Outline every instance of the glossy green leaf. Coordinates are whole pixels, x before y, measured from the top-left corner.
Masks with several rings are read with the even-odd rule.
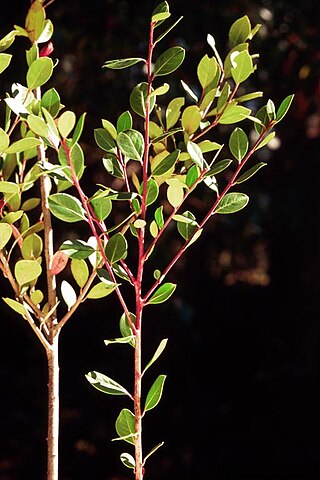
[[[263,167],[267,165],[267,163],[261,162],[260,162],[249,169],[239,177],[235,183],[238,184],[242,183],[248,180],[249,179],[258,171]]]
[[[152,409],[156,407],[160,400],[162,395],[164,383],[166,378],[166,375],[159,375],[150,389],[148,393],[146,398],[144,410],[145,412]]]
[[[141,82],[133,88],[129,98],[130,105],[134,112],[145,119],[146,113],[146,104],[148,96],[148,84],[145,82]],[[150,113],[153,109],[156,101],[155,97],[149,97],[149,105],[150,103],[149,111]]]
[[[231,65],[232,63],[231,72],[232,76],[236,84],[239,84],[245,81],[253,72],[253,64],[252,59],[250,55],[247,50],[240,52],[234,52],[231,57]]]
[[[145,367],[143,371],[143,375],[149,367],[158,359],[166,347],[168,339],[162,339],[160,343],[154,354],[151,359]]]
[[[154,179],[150,178],[148,181],[147,185],[146,204],[147,206],[150,205],[155,202],[158,197],[159,193],[159,189],[158,185]],[[141,195],[142,193],[143,187],[143,183],[141,186]]]
[[[122,235],[123,234],[119,232],[110,238],[106,246],[105,251],[108,260],[111,264],[117,262],[122,259],[126,257],[127,253],[127,247],[128,249],[126,238]]]
[[[52,214],[59,219],[66,222],[71,223],[83,220],[85,219],[85,212],[82,206],[80,201],[76,198],[68,194],[62,193],[57,193],[49,196],[48,198],[49,208]]]
[[[112,154],[106,154],[102,160],[104,166],[107,172],[111,175],[115,177],[123,179],[124,177],[124,173],[123,168],[117,156]]]
[[[161,22],[170,17],[170,15],[169,6],[167,1],[164,1],[160,3],[153,11],[151,19],[152,22]]]
[[[122,409],[116,421],[116,430],[119,436],[119,439],[122,439],[127,442],[131,444],[135,444],[134,438],[136,434],[135,431],[135,416],[131,411],[127,409]]]
[[[63,172],[70,181],[72,180],[72,176],[70,168],[70,160],[73,167],[75,175],[79,180],[82,176],[85,168],[84,163],[84,155],[83,151],[81,147],[78,143],[73,143],[72,139],[67,141],[67,146],[70,150],[68,156],[66,152],[64,146],[61,145],[58,152],[58,157],[59,161],[62,166],[69,167]]]
[[[226,169],[232,162],[232,160],[226,159],[225,159],[218,162],[211,167],[207,173],[209,176],[215,175]]]
[[[259,109],[255,116],[261,123],[262,124],[256,123],[254,123],[254,127],[257,133],[260,134],[265,130],[265,127],[267,127],[269,123],[270,122],[269,117],[267,110],[266,105],[265,105]]]
[[[161,206],[157,208],[154,214],[155,220],[157,225],[159,229],[163,229],[162,228],[164,224],[163,211],[163,206]]]
[[[80,288],[84,287],[89,277],[89,270],[86,262],[82,259],[74,259],[74,257],[71,261],[71,272],[73,276],[73,277]]]
[[[251,24],[249,19],[247,15],[244,16],[236,20],[232,25],[229,31],[229,39],[231,46],[234,46],[244,42],[250,37],[251,33]]]
[[[129,392],[123,387],[118,383],[107,376],[101,373],[95,371],[91,371],[86,375],[86,379],[88,380],[90,384],[98,390],[104,393],[117,396],[126,395],[130,396]]]
[[[166,94],[169,90],[170,89],[170,85],[166,83],[165,82],[162,86],[158,87],[150,93],[149,98],[151,98],[155,96],[158,96]]]
[[[195,217],[190,211],[185,211],[182,216],[187,220],[187,219],[190,221],[181,221],[181,218],[177,223],[177,228],[180,234],[185,240],[189,240],[194,234],[198,227]]]
[[[234,129],[230,136],[229,143],[229,147],[231,152],[236,159],[240,162],[245,156],[248,150],[249,145],[249,141],[247,136],[246,134],[241,128],[237,127],[238,128]]]
[[[237,105],[235,105],[229,104],[225,110],[222,114],[219,120],[219,123],[224,124],[230,124],[237,123],[244,120],[245,119],[250,115],[251,111],[251,110],[245,107]]]
[[[12,234],[12,229],[9,223],[0,223],[0,250],[2,250],[6,245],[10,239]]]
[[[219,113],[223,111],[231,94],[231,88],[228,82],[225,82],[222,89],[219,98],[218,96],[217,107],[217,112]]]
[[[120,132],[117,138],[117,143],[119,148],[124,155],[130,159],[134,160],[141,161],[144,151],[144,139],[142,134],[138,131],[131,129],[124,132]]]
[[[214,57],[210,58],[207,54],[201,60],[198,65],[197,69],[197,73],[199,81],[203,89],[206,89],[214,80],[216,76],[217,69],[219,68],[218,65],[217,61]]]
[[[127,453],[123,453],[120,455],[120,459],[123,464],[128,468],[133,469],[135,468],[135,461],[134,457],[131,454]]]
[[[8,154],[17,153],[23,152],[32,148],[35,147],[39,146],[42,142],[41,140],[36,138],[31,137],[27,137],[22,139],[21,139],[14,142],[6,149],[6,153]]]
[[[11,46],[14,41],[17,34],[16,30],[13,30],[10,32],[1,39],[0,40],[0,53],[1,53],[6,50]]]
[[[189,135],[193,133],[199,128],[201,120],[201,113],[199,107],[195,106],[190,106],[185,109],[182,114],[181,121],[182,126]]]
[[[276,115],[276,121],[279,122],[282,120],[288,111],[292,102],[294,98],[294,95],[289,95],[283,100],[278,109]]]
[[[125,111],[118,117],[117,124],[116,134],[129,129],[132,129],[133,123],[131,114],[129,111]]]
[[[49,133],[49,129],[47,125],[42,118],[33,114],[29,114],[27,118],[28,123],[30,130],[32,130],[35,134],[45,138],[47,137]]]
[[[186,178],[186,185],[190,188],[191,188],[199,177],[200,171],[199,173],[199,169],[196,164],[190,167],[192,168],[189,168]]]
[[[4,302],[11,308],[16,312],[25,317],[26,315],[27,317],[27,312],[26,308],[22,304],[17,301],[10,298],[3,298]]]
[[[170,48],[161,54],[156,61],[154,67],[154,76],[160,76],[169,74],[176,70],[180,66],[184,59],[185,55],[185,51],[182,47],[176,46]]]
[[[30,66],[27,73],[27,85],[30,90],[32,90],[45,84],[50,78],[53,72],[53,61],[48,57],[43,57],[34,61]]]
[[[94,212],[98,220],[102,221],[106,219],[109,215],[111,213],[112,207],[112,202],[109,198],[105,197],[104,198],[92,199],[90,203],[93,206]]]
[[[170,101],[166,110],[166,126],[167,130],[168,130],[173,127],[178,121],[180,117],[181,112],[181,108],[185,105],[185,101],[184,97],[177,97]]]
[[[4,53],[0,53],[0,74],[8,67],[11,61],[12,57],[12,55]]]
[[[61,284],[61,293],[62,297],[66,304],[68,308],[69,311],[77,301],[77,296],[72,286],[67,281],[63,280]]]
[[[221,199],[216,208],[215,213],[224,214],[229,214],[234,213],[241,210],[248,204],[249,198],[246,194],[234,192],[228,193]]]
[[[178,128],[173,128],[167,131],[162,133],[162,134],[155,138],[154,137],[151,143],[154,144],[161,142],[167,138],[174,135],[176,133],[183,131],[183,128],[181,127],[176,127]]]
[[[274,138],[276,134],[275,132],[272,132],[266,136],[256,148],[256,150],[257,150],[264,147],[265,146]]]
[[[90,245],[86,242],[82,240],[78,240],[74,239],[76,240],[67,240],[63,242],[59,249],[60,250],[62,251],[71,258],[74,259],[85,259],[89,257],[90,255],[94,253],[95,249]]]
[[[59,112],[61,104],[60,103],[60,97],[58,93],[55,88],[51,88],[44,93],[41,100],[41,106],[45,108],[51,115],[54,119],[56,117]]]
[[[180,151],[181,150],[175,150],[164,158],[159,164],[158,163],[154,169],[153,168],[152,175],[155,176],[160,176],[164,174],[170,170],[175,164],[179,157]]]
[[[72,145],[76,144],[80,139],[84,126],[84,124],[86,116],[86,112],[84,112],[79,118],[76,124],[72,137]]]
[[[125,313],[124,312],[121,316],[119,324],[120,331],[122,336],[125,337],[133,337],[133,333],[127,317]],[[135,324],[136,320],[136,318],[134,314],[130,313],[131,321],[132,319],[133,324]],[[129,343],[134,347],[134,339]]]
[[[41,275],[42,269],[39,263],[35,260],[20,260],[16,262],[14,269],[14,274],[17,281],[20,286],[28,284],[35,280]]]
[[[165,302],[168,298],[172,295],[176,288],[176,284],[170,283],[169,282],[161,285],[153,294],[148,301],[148,304],[157,304]]]
[[[122,69],[130,67],[140,62],[144,62],[145,64],[145,59],[136,57],[134,58],[118,59],[114,60],[110,60],[104,63],[103,67],[111,69]]]
[[[113,286],[111,286],[103,282],[100,282],[92,287],[88,294],[86,298],[91,299],[98,299],[103,298],[107,296],[113,292],[116,287],[116,284],[113,284]]]
[[[39,49],[37,44],[35,42],[30,49],[26,51],[26,57],[28,68],[38,57],[39,59]]]
[[[68,138],[69,135],[75,126],[76,122],[76,116],[74,112],[70,111],[66,111],[61,114],[61,115],[58,120],[58,122],[57,127],[63,139]]]

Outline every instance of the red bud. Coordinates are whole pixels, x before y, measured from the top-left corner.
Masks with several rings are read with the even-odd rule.
[[[48,57],[53,51],[54,50],[53,43],[50,41],[41,49],[39,53],[39,57]]]

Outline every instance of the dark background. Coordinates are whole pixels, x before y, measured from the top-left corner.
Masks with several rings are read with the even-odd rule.
[[[263,33],[253,41],[253,48],[260,53],[259,72],[250,79],[250,91],[261,90],[278,105],[285,96],[295,92],[295,101],[287,117],[276,129],[281,148],[261,152],[259,158],[269,165],[241,189],[250,196],[250,204],[242,213],[217,219],[170,275],[170,281],[179,282],[173,301],[153,309],[145,323],[144,359],[148,360],[162,338],[169,338],[168,348],[145,378],[150,384],[158,373],[168,373],[164,396],[159,406],[146,417],[144,427],[146,450],[162,440],[166,443],[149,461],[146,480],[320,479],[319,422],[319,303],[320,227],[319,184],[320,162],[319,4],[315,1],[213,1],[199,0],[188,4],[181,0],[171,2],[172,19],[185,16],[161,47],[180,44],[186,48],[186,60],[173,79],[173,96],[183,94],[178,81],[181,77],[191,85],[196,84],[195,67],[204,53],[211,53],[206,41],[207,32],[212,34],[222,55],[226,52],[228,28],[241,15],[248,14],[253,24],[263,23]],[[86,152],[88,189],[101,180],[100,151],[94,145],[92,129],[100,126],[100,117],[115,121],[117,115],[128,108],[128,97],[132,87],[143,79],[138,68],[109,74],[100,67],[106,59],[130,56],[144,56],[147,46],[148,18],[156,3],[147,1],[84,0],[56,1],[47,10],[55,25],[53,58],[60,58],[53,81],[65,105],[77,113],[88,112],[82,147]],[[132,359],[126,347],[104,347],[103,339],[117,336],[120,310],[114,296],[104,301],[85,304],[63,330],[60,341],[61,385],[61,480],[89,479],[122,480],[131,478],[117,457],[128,447],[109,440],[115,436],[114,421],[120,409],[128,406],[124,399],[106,396],[92,389],[83,377],[88,370],[99,370],[127,385],[131,382]],[[27,325],[2,304],[0,328],[1,347],[0,352],[1,398],[0,421],[0,480],[41,479],[45,477],[46,365],[44,353]],[[0,34],[5,35],[14,23],[23,24],[29,1],[13,0],[0,6]],[[176,249],[175,237],[162,246],[161,258]],[[11,69],[8,75],[15,81],[25,73]],[[196,206],[200,213],[206,209],[205,196]],[[10,294],[6,284],[1,282],[1,297]],[[22,60],[24,45],[22,39],[17,54]]]

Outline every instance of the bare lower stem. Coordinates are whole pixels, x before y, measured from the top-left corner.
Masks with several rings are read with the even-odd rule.
[[[59,456],[58,457],[59,428],[59,370],[58,347],[59,334],[57,334],[52,341],[51,348],[46,350],[48,365],[48,427],[47,450],[48,455],[47,460],[47,480],[58,480],[58,462]]]
[[[135,440],[135,480],[143,480],[143,467],[142,444],[142,423],[141,400],[141,334],[140,330],[135,336],[135,348],[134,363],[135,369],[134,402],[135,428],[136,435]]]

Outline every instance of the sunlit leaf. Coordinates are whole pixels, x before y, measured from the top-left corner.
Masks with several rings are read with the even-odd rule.
[[[20,260],[16,262],[14,270],[15,277],[17,281],[20,286],[33,282],[35,280],[41,275],[42,269],[39,263],[35,260]]]
[[[120,455],[120,459],[123,464],[128,468],[133,469],[135,468],[135,461],[134,457],[131,454],[127,453],[123,453]]]
[[[144,139],[142,134],[138,131],[131,129],[124,132],[120,132],[117,138],[117,143],[119,148],[124,155],[133,160],[141,161],[144,151]]]
[[[16,312],[23,316],[27,316],[27,312],[26,308],[22,304],[17,301],[10,298],[3,298],[4,302],[11,308]]]
[[[122,69],[130,67],[140,62],[145,62],[145,59],[136,57],[134,58],[119,59],[106,61],[103,66],[104,67],[111,69]]]
[[[215,213],[224,214],[229,214],[234,213],[242,209],[248,204],[249,198],[246,194],[234,192],[228,193],[221,199],[216,208]]]
[[[148,304],[157,304],[165,302],[168,298],[172,295],[176,288],[176,284],[171,283],[167,282],[169,283],[165,283],[158,288],[153,294],[148,301]]]
[[[92,287],[92,288],[89,292],[86,298],[91,299],[98,299],[103,298],[107,296],[113,292],[116,287],[116,284],[113,284],[113,286],[111,286],[103,282],[100,282]]]
[[[236,20],[232,25],[229,31],[229,40],[231,45],[234,46],[244,42],[248,39],[251,33],[251,24],[249,19],[247,15],[244,16]]]
[[[197,106],[193,105],[195,106],[190,106],[185,109],[182,114],[181,121],[182,126],[189,135],[193,133],[199,128],[201,120],[201,115],[200,110]]]
[[[27,137],[21,139],[14,142],[6,149],[6,153],[8,154],[17,153],[23,152],[32,148],[35,147],[39,146],[42,142],[41,140],[33,137]]]
[[[294,98],[294,95],[289,95],[283,100],[278,109],[276,115],[276,121],[279,122],[282,120],[288,111],[292,102]]]
[[[247,136],[246,134],[241,128],[237,127],[238,128],[234,129],[230,136],[229,143],[229,147],[231,152],[234,156],[239,162],[243,159],[246,154],[248,150],[249,145],[249,141]]]
[[[49,196],[48,199],[49,206],[51,213],[59,219],[66,222],[71,223],[83,220],[85,219],[85,212],[82,206],[80,201],[76,198],[68,194],[62,193],[57,193]]]
[[[129,392],[117,382],[113,380],[109,377],[105,375],[95,371],[90,371],[86,376],[86,378],[93,387],[104,393],[112,395],[126,395],[130,396]]]
[[[95,249],[90,245],[86,242],[82,240],[67,240],[60,245],[60,250],[62,251],[71,258],[74,259],[81,259],[83,260],[87,258],[92,254],[94,253]]]
[[[76,116],[74,112],[70,111],[64,111],[59,118],[57,126],[62,138],[68,138],[69,134],[70,134],[74,127],[76,122]]]
[[[0,53],[0,74],[8,67],[11,61],[12,57],[12,55],[4,53]]]
[[[70,310],[77,300],[77,296],[73,288],[67,281],[63,280],[61,284],[61,294],[68,308],[68,310]]]
[[[6,245],[10,239],[12,234],[12,229],[9,223],[0,223],[0,250],[2,250]]]
[[[152,409],[156,407],[160,400],[162,395],[163,390],[164,382],[166,378],[166,375],[159,375],[150,389],[148,393],[146,398],[144,410],[145,412]]]
[[[129,99],[131,108],[140,116],[144,118],[146,115],[146,104],[148,96],[148,84],[145,82],[141,82],[134,87],[130,95]],[[149,97],[149,111],[150,113],[153,109],[156,101],[155,97]]]
[[[162,339],[157,349],[151,359],[145,367],[143,371],[143,375],[149,367],[158,359],[166,347],[168,339]]]
[[[47,57],[43,57],[34,61],[30,66],[27,73],[27,85],[30,90],[32,90],[45,84],[50,78],[52,74],[53,70],[53,62],[51,58]]]

